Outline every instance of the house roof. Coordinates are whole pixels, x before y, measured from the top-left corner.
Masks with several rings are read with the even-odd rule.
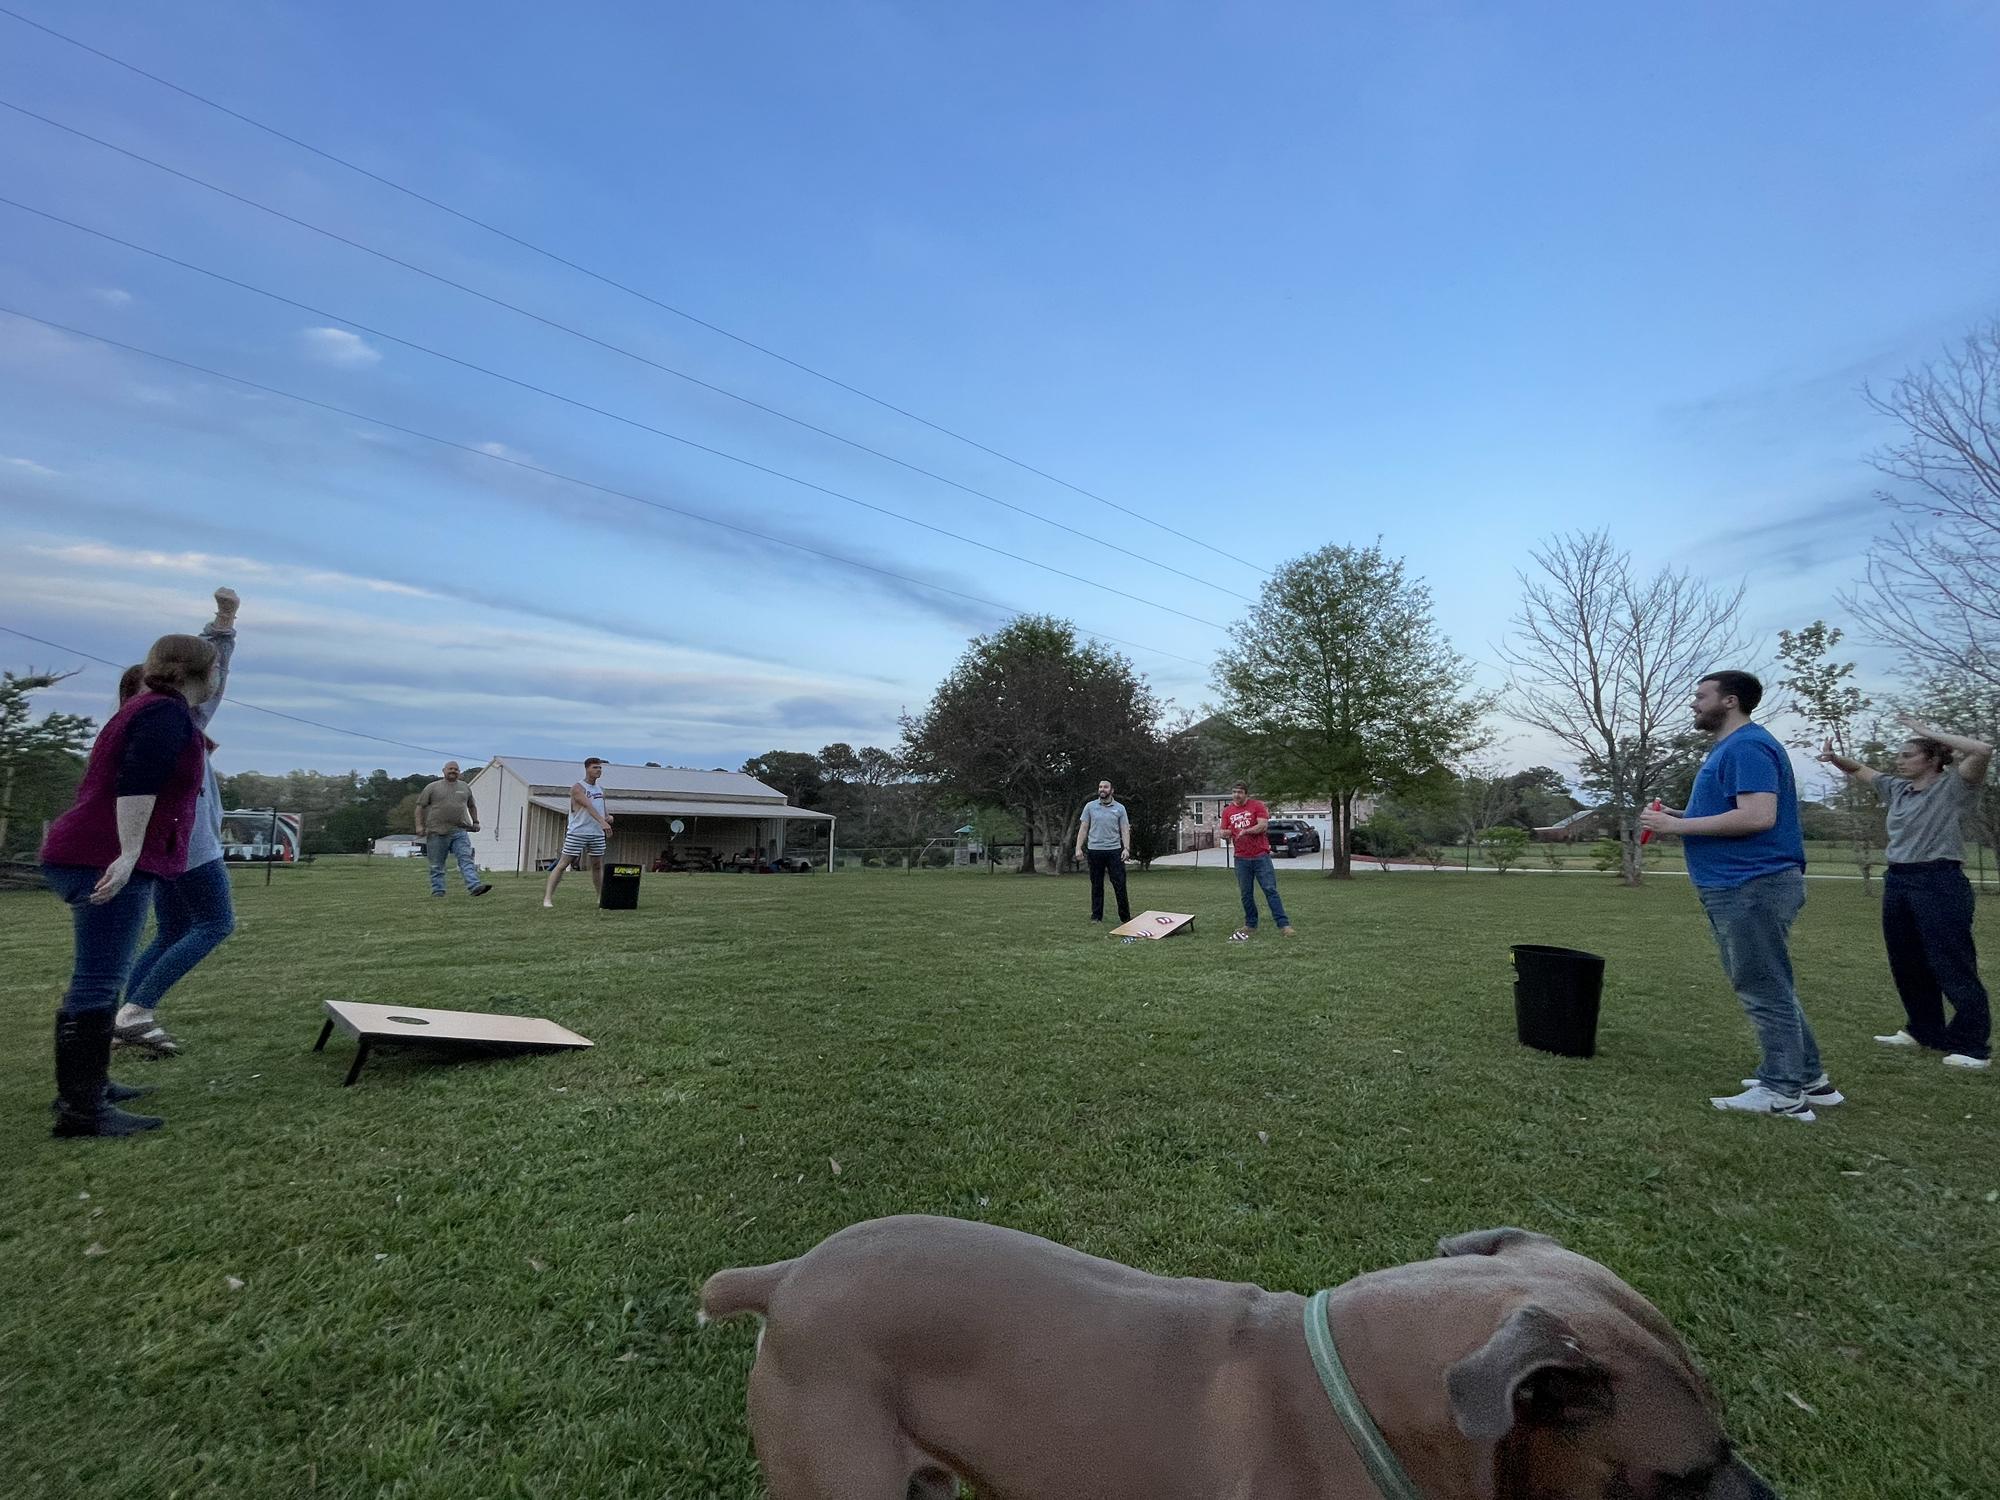
[[[1569,828],[1599,814],[1602,808],[1585,808],[1577,811],[1559,820],[1554,824],[1535,829],[1536,832],[1557,831]]]
[[[832,815],[821,811],[791,807],[781,802],[727,802],[708,799],[684,799],[664,797],[628,797],[606,796],[604,810],[611,817],[682,817],[769,818],[812,821],[832,821]],[[536,795],[531,798],[534,805],[565,816],[571,807],[567,793],[561,796]]]
[[[608,795],[615,793],[648,797],[710,798],[738,803],[756,802],[784,806],[784,794],[750,776],[737,772],[605,763],[599,783]],[[487,768],[503,767],[535,788],[553,788],[566,794],[570,785],[582,779],[582,760],[564,761],[497,755]]]

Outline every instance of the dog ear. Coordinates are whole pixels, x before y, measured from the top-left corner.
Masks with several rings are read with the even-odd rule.
[[[1612,1409],[1608,1374],[1582,1350],[1570,1326],[1557,1315],[1532,1303],[1515,1311],[1483,1347],[1457,1362],[1447,1373],[1446,1384],[1456,1425],[1466,1437],[1479,1441],[1497,1441],[1512,1430],[1518,1419],[1548,1423],[1572,1421],[1586,1415],[1605,1415]]]
[[[1463,1233],[1442,1238],[1437,1242],[1437,1255],[1446,1258],[1475,1255],[1492,1256],[1520,1244],[1537,1243],[1559,1247],[1559,1242],[1548,1236],[1514,1227],[1500,1227]]]

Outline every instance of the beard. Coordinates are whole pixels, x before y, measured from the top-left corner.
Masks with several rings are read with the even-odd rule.
[[[1712,734],[1721,728],[1727,722],[1727,710],[1719,709],[1701,710],[1694,711],[1693,724],[1699,731]]]

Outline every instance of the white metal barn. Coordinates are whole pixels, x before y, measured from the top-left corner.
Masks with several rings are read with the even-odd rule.
[[[779,854],[793,825],[833,823],[830,814],[789,806],[782,793],[746,774],[667,767],[606,764],[599,780],[614,830],[607,851],[608,862],[649,864],[666,849],[708,848],[721,857],[760,847]],[[570,787],[584,778],[583,762],[498,756],[470,779],[482,826],[472,837],[477,865],[492,872],[543,868],[559,856],[570,809]],[[684,830],[676,836],[669,825],[678,818]]]

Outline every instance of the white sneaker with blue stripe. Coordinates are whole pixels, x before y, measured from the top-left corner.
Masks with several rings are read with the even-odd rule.
[[[1710,1102],[1717,1110],[1753,1113],[1811,1124],[1817,1117],[1803,1095],[1788,1095],[1777,1093],[1757,1082],[1737,1096],[1712,1097]]]
[[[1813,1108],[1830,1108],[1845,1103],[1845,1096],[1832,1085],[1829,1076],[1823,1072],[1819,1077],[1805,1086],[1804,1092],[1805,1102]],[[1759,1086],[1759,1080],[1753,1076],[1742,1079],[1744,1089],[1751,1089]]]

